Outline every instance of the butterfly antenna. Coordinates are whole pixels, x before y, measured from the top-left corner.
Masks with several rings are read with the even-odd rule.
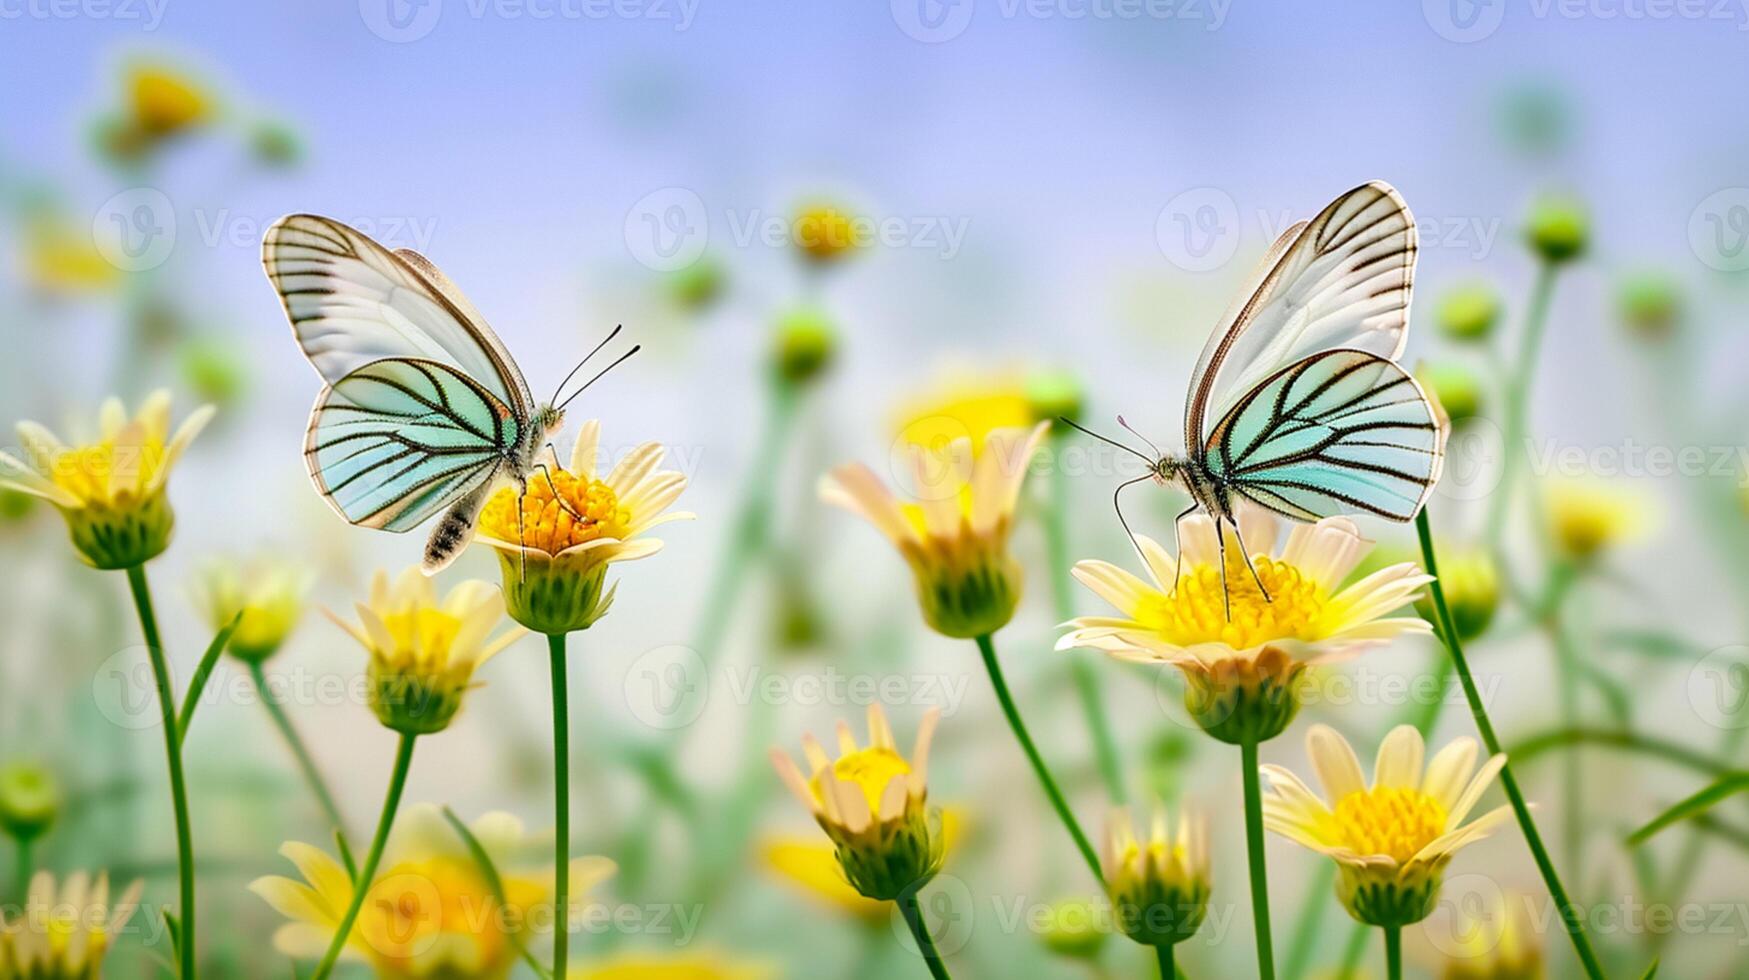
[[[556,402],[563,389],[587,363],[621,332],[624,324],[619,324],[580,361],[571,370],[557,386],[552,400]]]
[[[1145,436],[1129,425],[1121,414],[1117,416],[1117,420],[1120,426],[1138,437],[1152,449],[1155,454],[1156,458],[1163,457],[1164,453]]]
[[[641,345],[636,345],[598,373],[571,395],[554,407],[560,411],[567,405],[610,371],[641,350]]]
[[[1158,458],[1152,458],[1134,448],[1116,441],[1091,430],[1065,417],[1059,416],[1059,421],[1085,434],[1114,447],[1134,455],[1148,463],[1152,467],[1156,462]]]

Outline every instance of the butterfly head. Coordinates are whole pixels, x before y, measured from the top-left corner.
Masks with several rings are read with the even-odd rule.
[[[556,434],[563,426],[565,414],[564,409],[549,405],[543,405],[536,410],[531,420],[536,431],[549,438]]]
[[[1151,465],[1150,469],[1155,482],[1161,486],[1165,486],[1180,481],[1188,465],[1188,458],[1162,454]]]

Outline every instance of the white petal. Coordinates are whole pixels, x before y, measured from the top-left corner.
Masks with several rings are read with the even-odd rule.
[[[1393,728],[1381,743],[1376,760],[1373,786],[1378,787],[1418,788],[1421,784],[1425,747],[1424,739],[1414,726],[1405,724]]]
[[[1366,790],[1366,782],[1357,757],[1351,745],[1333,728],[1320,724],[1312,726],[1307,735],[1308,756],[1329,801],[1333,804],[1352,793]]]

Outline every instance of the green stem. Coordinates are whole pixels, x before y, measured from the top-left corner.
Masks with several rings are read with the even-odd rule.
[[[19,909],[24,909],[28,901],[30,879],[33,871],[32,848],[32,840],[26,837],[17,837],[16,842],[16,858],[14,899]]]
[[[402,733],[384,804],[370,849],[355,881],[349,905],[312,980],[326,980],[349,938],[380,863],[399,805],[411,765],[416,735]]]
[[[1175,980],[1179,975],[1175,966],[1175,947],[1169,944],[1155,945],[1155,947],[1161,980]]]
[[[345,824],[335,800],[311,755],[281,703],[272,696],[262,663],[252,662],[248,665],[258,696],[293,755],[306,782],[341,841],[345,841]]]
[[[1356,923],[1344,952],[1340,967],[1335,976],[1340,980],[1353,980],[1358,974],[1360,962],[1364,955],[1369,931],[1364,924]]]
[[[1401,927],[1388,926],[1383,928],[1386,956],[1387,980],[1401,980],[1402,974]]]
[[[916,900],[916,889],[910,889],[901,894],[898,900],[904,918],[914,938],[920,953],[934,980],[951,980],[950,975],[937,950]]]
[[[1528,422],[1528,407],[1535,366],[1545,330],[1557,272],[1556,264],[1545,262],[1538,267],[1516,361],[1516,373],[1507,386],[1502,468],[1499,482],[1491,502],[1488,525],[1491,551],[1499,557],[1514,481],[1528,449],[1524,445]]]
[[[1546,886],[1561,912],[1565,929],[1590,980],[1604,980],[1602,968],[1585,932],[1581,914],[1571,901],[1551,860],[1509,763],[1502,767],[1499,778]],[[1501,754],[1502,750],[1463,652],[1439,577],[1427,510],[1425,506],[1415,519],[1425,570],[1433,578],[1430,589],[1444,642],[1460,679],[1476,727],[1491,756]]]
[[[1069,482],[1061,461],[1061,448],[1066,442],[1062,426],[1053,426],[1051,440],[1057,464],[1052,467],[1049,505],[1045,525],[1047,560],[1052,572],[1053,594],[1058,620],[1067,621],[1075,616],[1068,528]],[[1071,656],[1071,672],[1093,742],[1097,763],[1111,798],[1118,805],[1127,802],[1121,758],[1109,720],[1104,710],[1099,678],[1093,664],[1083,651],[1075,651]]]
[[[193,980],[196,976],[196,922],[195,869],[189,806],[180,742],[176,706],[166,655],[161,640],[145,571],[143,565],[129,567],[126,572],[154,675],[164,734],[170,785],[177,834],[180,914],[178,937],[179,967],[181,980]]]
[[[548,638],[551,671],[554,760],[555,839],[555,927],[553,976],[558,980],[565,980],[567,967],[570,921],[568,905],[569,869],[569,738],[566,634],[550,634]]]
[[[1274,962],[1269,913],[1263,832],[1260,769],[1257,742],[1249,740],[1241,743],[1241,758],[1249,871],[1259,974],[1260,980],[1274,980]]]
[[[1054,808],[1071,836],[1095,879],[1103,887],[1105,883],[1097,853],[1080,827],[1029,734],[1013,701],[997,660],[992,638],[987,634],[977,637],[976,641],[986,669],[1004,714]]]

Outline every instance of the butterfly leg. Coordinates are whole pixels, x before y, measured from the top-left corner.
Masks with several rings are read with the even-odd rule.
[[[579,513],[560,493],[554,482],[549,468],[545,462],[537,461],[534,465],[546,479],[555,501],[561,509],[565,511],[574,521],[581,523],[586,519],[583,514]]]
[[[1146,565],[1146,555],[1137,542],[1136,537],[1122,511],[1120,501],[1121,491],[1127,487],[1152,478],[1152,474],[1146,474],[1140,477],[1125,481],[1114,490],[1113,497],[1113,504],[1119,520],[1138,555]]]
[[[1224,613],[1227,622],[1231,622],[1231,607],[1230,594],[1226,574],[1227,565],[1226,556],[1226,538],[1221,518],[1217,517],[1215,523],[1215,528],[1217,533],[1219,561],[1220,563]]]
[[[1266,586],[1262,582],[1254,566],[1248,550],[1244,544],[1236,521],[1231,521],[1235,538],[1240,554],[1258,589],[1265,602],[1273,601]],[[1223,564],[1223,582],[1224,580],[1224,562]]]
[[[523,499],[526,495],[526,483],[523,483],[519,490],[516,508],[518,533],[518,543],[520,547],[518,552],[518,582],[526,581],[526,550],[519,550],[526,547],[523,506]]]
[[[1182,574],[1183,551],[1180,524],[1184,518],[1194,513],[1198,508],[1198,504],[1194,503],[1179,514],[1174,518],[1174,549],[1176,554],[1175,563],[1174,580],[1168,594],[1174,597]]]

